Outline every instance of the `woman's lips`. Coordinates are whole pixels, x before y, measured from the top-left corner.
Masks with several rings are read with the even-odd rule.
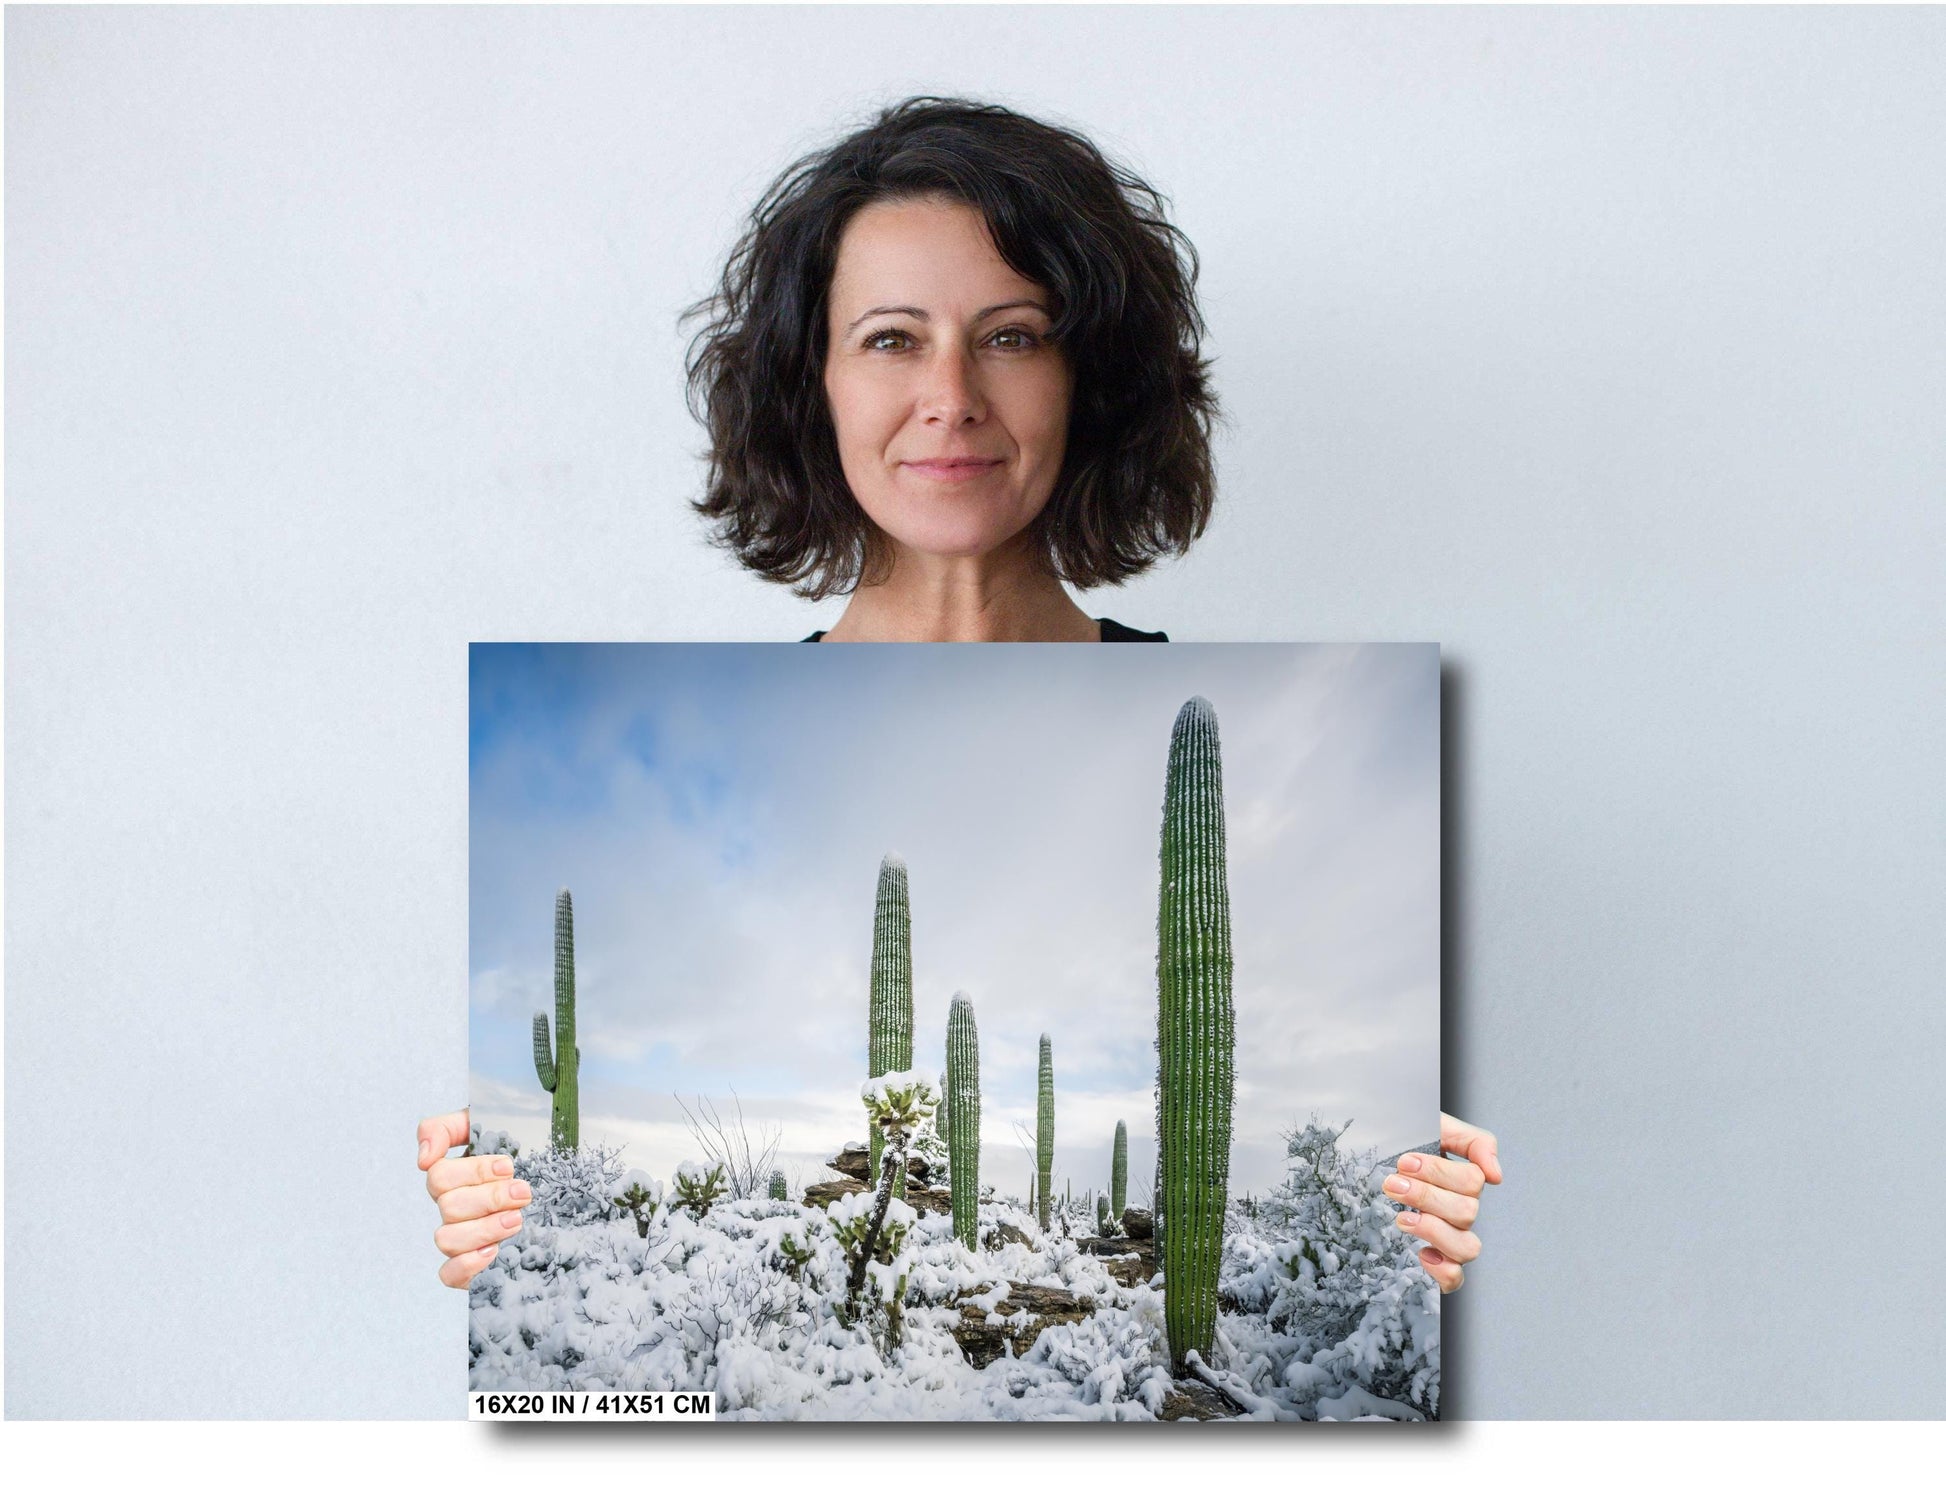
[[[919,475],[938,480],[952,481],[966,479],[984,475],[1001,464],[998,460],[971,460],[967,461],[909,461],[902,464]]]

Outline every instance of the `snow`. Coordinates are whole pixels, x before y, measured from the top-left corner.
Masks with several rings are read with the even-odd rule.
[[[982,1203],[978,1251],[953,1240],[950,1218],[891,1200],[886,1221],[891,1260],[869,1262],[863,1318],[846,1322],[848,1256],[838,1228],[870,1219],[873,1195],[861,1191],[834,1202],[829,1212],[771,1199],[721,1200],[699,1219],[690,1210],[659,1207],[642,1237],[631,1218],[560,1226],[529,1220],[471,1285],[471,1386],[475,1389],[711,1389],[724,1419],[1154,1419],[1172,1394],[1160,1287],[1124,1285],[1071,1238],[1038,1231],[1014,1201]],[[1225,1239],[1217,1343],[1194,1374],[1229,1399],[1243,1421],[1339,1418],[1421,1419],[1438,1406],[1438,1292],[1380,1202],[1358,1184],[1356,1160],[1338,1160],[1297,1137],[1292,1182],[1250,1216],[1234,1205]],[[979,1322],[1018,1334],[1034,1317],[997,1311],[1022,1284],[1089,1298],[1093,1313],[1043,1330],[1021,1355],[1018,1340],[984,1370],[970,1364],[953,1334],[965,1307]],[[885,1300],[904,1281],[899,1343],[892,1347]],[[1331,1221],[1298,1230],[1290,1221],[1339,1195]],[[1029,1235],[1032,1245],[999,1240],[1001,1222]],[[678,1173],[705,1177],[709,1169],[690,1162]]]

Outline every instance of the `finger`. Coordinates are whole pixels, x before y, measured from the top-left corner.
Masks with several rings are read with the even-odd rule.
[[[497,1178],[487,1183],[463,1185],[438,1196],[437,1202],[442,1218],[450,1224],[522,1207],[530,1203],[533,1197],[531,1187],[524,1180]]]
[[[1502,1180],[1501,1168],[1497,1154],[1497,1140],[1492,1133],[1441,1112],[1441,1146],[1443,1151],[1455,1152],[1480,1166],[1488,1182],[1499,1184]]]
[[[1481,1249],[1480,1239],[1468,1231],[1458,1230],[1436,1215],[1407,1208],[1398,1216],[1396,1222],[1406,1233],[1427,1241],[1438,1248],[1441,1253],[1455,1262],[1463,1264],[1476,1259]]]
[[[1398,1173],[1416,1177],[1465,1196],[1476,1197],[1485,1185],[1485,1173],[1476,1164],[1447,1157],[1408,1153],[1399,1158],[1396,1167]]]
[[[419,1151],[418,1166],[423,1170],[430,1168],[437,1160],[445,1157],[452,1147],[469,1143],[471,1135],[469,1109],[462,1109],[448,1114],[428,1118],[420,1122],[418,1128]]]
[[[453,1257],[498,1243],[518,1230],[523,1222],[519,1211],[507,1211],[473,1220],[444,1224],[435,1232],[435,1244],[446,1256]]]
[[[512,1178],[515,1172],[512,1159],[504,1155],[463,1158],[443,1158],[434,1162],[427,1175],[427,1188],[430,1195],[436,1200],[456,1188]]]
[[[1386,1177],[1382,1187],[1387,1196],[1414,1209],[1441,1217],[1450,1227],[1460,1230],[1469,1230],[1478,1214],[1479,1202],[1476,1198],[1444,1188],[1422,1177],[1409,1178],[1398,1172]]]
[[[1442,1293],[1451,1293],[1460,1287],[1464,1281],[1464,1273],[1461,1267],[1434,1247],[1428,1246],[1420,1249],[1417,1255],[1422,1264],[1438,1283]]]
[[[468,1287],[472,1278],[489,1266],[499,1249],[497,1245],[492,1245],[448,1259],[439,1270],[440,1281],[450,1287],[464,1289]]]

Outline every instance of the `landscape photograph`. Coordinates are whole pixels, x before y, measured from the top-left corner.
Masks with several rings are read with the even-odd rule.
[[[1379,1183],[1400,1154],[1437,1150],[1440,1046],[1440,736],[1436,644],[476,644],[470,650],[469,1008],[472,1154],[509,1154],[534,1199],[469,1293],[469,1387],[474,1391],[703,1391],[729,1421],[1422,1422],[1440,1418],[1440,1292]]]

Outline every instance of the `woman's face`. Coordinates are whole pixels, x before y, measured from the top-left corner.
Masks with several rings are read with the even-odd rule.
[[[1050,498],[1064,457],[1072,378],[1065,356],[1046,341],[1054,313],[1050,292],[1011,269],[995,248],[979,210],[959,202],[931,198],[870,204],[852,217],[842,237],[829,295],[826,389],[846,482],[872,522],[906,549],[937,556],[984,555],[1028,527]]]

